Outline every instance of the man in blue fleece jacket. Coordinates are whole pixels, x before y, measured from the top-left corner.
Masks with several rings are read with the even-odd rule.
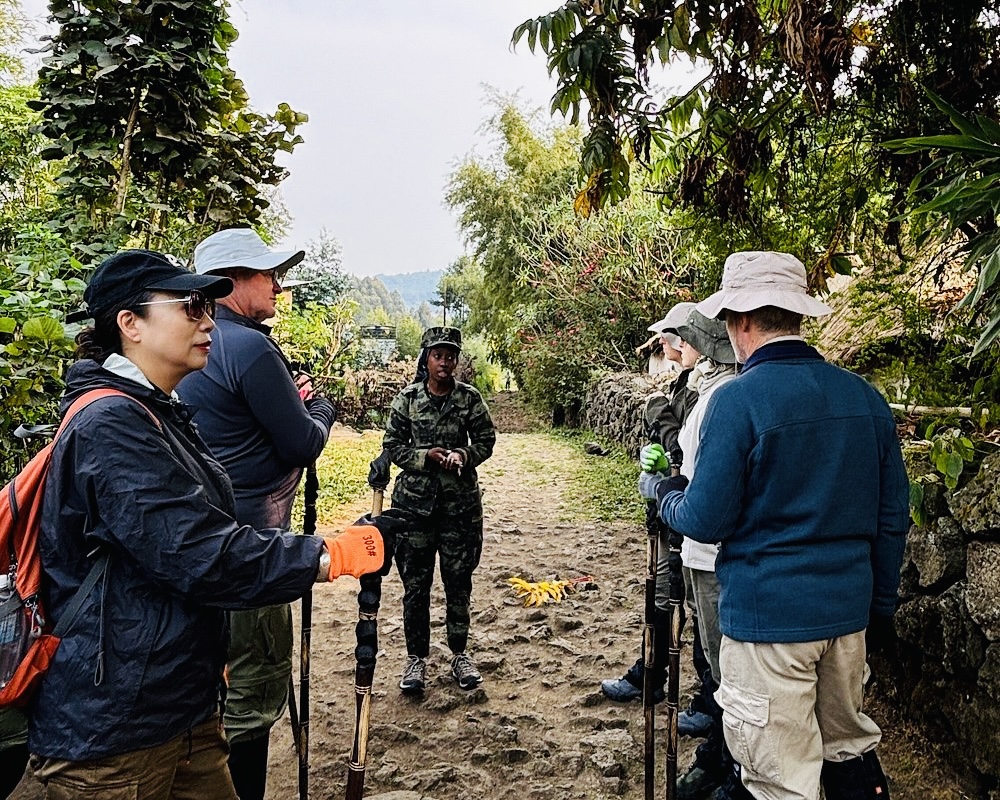
[[[694,540],[721,545],[715,568],[720,582],[721,684],[717,697],[724,710],[726,742],[742,768],[742,785],[754,797],[770,800],[818,800],[821,781],[827,800],[888,800],[888,786],[874,751],[882,733],[862,711],[863,685],[867,674],[865,628],[885,630],[895,609],[905,538],[909,527],[908,485],[894,422],[885,400],[862,379],[826,362],[799,334],[801,317],[828,314],[830,309],[807,294],[805,266],[789,253],[736,252],[725,261],[722,289],[696,307],[707,317],[723,317],[743,371],[715,393],[705,415],[693,480],[652,476],[641,479],[641,492],[657,502],[664,522]]]

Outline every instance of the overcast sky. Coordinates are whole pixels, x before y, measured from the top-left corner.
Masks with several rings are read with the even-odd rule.
[[[337,0],[240,0],[232,5],[231,18],[241,34],[230,55],[257,109],[270,110],[283,101],[311,117],[301,131],[305,141],[285,163],[292,173],[282,186],[286,204],[295,221],[287,242],[298,247],[325,228],[343,244],[345,268],[359,275],[444,269],[464,252],[454,215],[443,204],[444,187],[453,165],[476,146],[477,132],[488,113],[483,83],[506,92],[518,91],[528,105],[547,107],[554,84],[549,80],[543,57],[531,55],[525,43],[514,53],[508,50],[513,28],[526,19],[559,8],[559,0],[425,0],[366,0],[360,3]]]
[[[485,140],[477,133],[488,112],[484,83],[504,92],[518,92],[529,108],[547,107],[553,88],[542,56],[532,56],[525,43],[512,53],[509,48],[512,30],[524,20],[559,8],[560,0],[425,0],[419,3],[412,0],[233,0],[229,14],[240,35],[230,53],[231,64],[247,86],[254,109],[269,113],[282,101],[309,115],[310,121],[298,130],[306,141],[281,162],[291,171],[281,190],[294,222],[285,244],[298,247],[317,237],[324,226],[343,245],[345,269],[359,275],[445,269],[465,251],[454,217],[443,203],[444,185],[457,162]],[[36,19],[45,19],[45,0],[23,0],[24,10]]]
[[[345,269],[359,275],[445,269],[465,251],[454,217],[443,201],[445,183],[457,163],[474,150],[489,151],[480,127],[491,112],[484,85],[506,94],[517,92],[525,109],[547,108],[556,83],[548,77],[544,56],[531,54],[525,41],[510,51],[511,33],[520,22],[560,8],[560,0],[293,0],[231,0],[230,17],[241,35],[230,52],[232,66],[246,85],[255,110],[271,113],[281,101],[310,116],[309,122],[298,130],[305,140],[291,156],[280,158],[291,174],[282,184],[282,195],[294,222],[283,245],[302,247],[324,228],[342,244]],[[46,0],[21,0],[26,13],[38,21],[46,18]]]

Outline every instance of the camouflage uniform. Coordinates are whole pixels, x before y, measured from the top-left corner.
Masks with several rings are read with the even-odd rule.
[[[480,560],[483,536],[482,505],[475,467],[492,455],[496,437],[494,425],[480,393],[472,386],[457,381],[450,395],[435,398],[428,390],[425,382],[410,384],[392,402],[383,445],[394,463],[403,470],[396,479],[392,496],[392,507],[412,512],[418,521],[413,528],[398,537],[395,560],[404,586],[403,612],[408,654],[424,658],[428,657],[430,637],[429,608],[436,553],[440,555],[442,580],[446,597],[446,622],[449,649],[456,654],[465,651],[468,636],[472,575]],[[465,461],[460,473],[442,469],[427,459],[428,450],[435,447],[461,451]]]

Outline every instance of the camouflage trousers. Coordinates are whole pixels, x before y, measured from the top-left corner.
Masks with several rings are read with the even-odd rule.
[[[483,523],[481,515],[473,516],[441,513],[436,509],[430,517],[419,517],[420,525],[408,531],[398,539],[395,555],[396,563],[404,587],[403,608],[404,629],[408,654],[424,658],[429,655],[430,639],[430,600],[436,558],[440,559],[441,576],[446,600],[446,625],[448,645],[453,654],[466,650],[469,630],[472,576],[480,561],[483,541]]]

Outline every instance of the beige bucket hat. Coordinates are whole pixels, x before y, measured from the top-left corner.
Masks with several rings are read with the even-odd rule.
[[[744,312],[767,306],[772,306],[808,316],[816,317],[831,314],[834,309],[808,295],[805,268],[801,261],[791,254],[771,251],[742,251],[731,254],[725,262],[721,289],[697,305],[698,311],[710,318],[718,317],[724,310]]]

